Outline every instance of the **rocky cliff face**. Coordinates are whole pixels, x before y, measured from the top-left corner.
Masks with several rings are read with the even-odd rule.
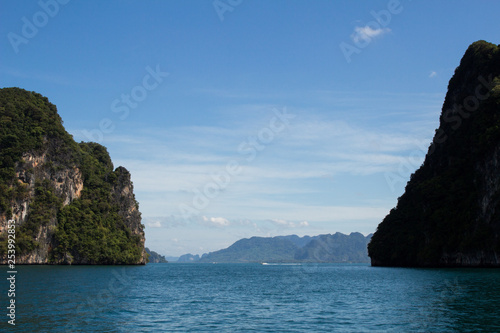
[[[17,180],[22,186],[27,188],[27,194],[21,199],[13,200],[11,208],[13,213],[12,217],[19,227],[26,223],[30,210],[30,204],[34,201],[36,193],[35,188],[36,181],[48,180],[54,189],[56,196],[61,200],[63,207],[80,197],[83,186],[82,172],[75,166],[71,168],[63,168],[56,171],[52,172],[46,167],[50,162],[47,156],[47,151],[35,153],[24,153],[21,161],[16,164],[16,176]],[[35,240],[39,245],[35,250],[29,253],[19,254],[16,259],[18,263],[33,264],[45,264],[49,262],[49,253],[52,247],[53,238],[57,222],[57,215],[51,214],[50,220],[47,224],[41,225],[36,234]],[[7,216],[2,216],[0,223],[5,226]]]
[[[118,214],[122,217],[126,227],[130,230],[132,234],[140,237],[140,242],[142,250],[140,262],[142,264],[146,264],[147,260],[147,253],[145,249],[145,237],[144,228],[141,222],[141,214],[133,192],[133,186],[131,180],[131,176],[127,169],[123,167],[118,167],[114,172],[118,174],[118,178],[113,189],[113,201],[118,203],[119,209]]]
[[[440,124],[423,164],[412,176],[406,187],[405,192],[399,199],[397,205],[380,224],[368,247],[373,266],[422,266],[445,267],[452,266],[483,267],[500,266],[500,47],[480,40],[471,45],[465,53],[449,84],[440,119]]]
[[[16,220],[16,264],[145,264],[147,259],[144,247],[145,237],[140,213],[134,195],[130,174],[123,166],[114,170],[105,148],[96,144],[76,144],[64,129],[54,106],[40,95],[15,88],[0,89],[0,189],[0,264],[6,264],[7,237],[6,228],[8,220]]]

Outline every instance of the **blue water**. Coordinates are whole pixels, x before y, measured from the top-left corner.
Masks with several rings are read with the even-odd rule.
[[[16,328],[7,324],[7,316],[3,314],[0,330],[22,332],[216,332],[388,332],[462,332],[473,331],[500,332],[500,270],[472,269],[423,269],[377,268],[362,264],[265,265],[253,264],[149,264],[145,266],[18,266],[16,286]],[[1,293],[2,309],[7,305],[7,283],[3,283]]]

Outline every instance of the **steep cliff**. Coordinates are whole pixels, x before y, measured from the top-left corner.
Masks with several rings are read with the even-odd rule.
[[[483,41],[477,41],[468,48],[449,83],[440,119],[440,124],[422,166],[413,174],[397,204],[379,225],[368,247],[372,266],[418,266],[439,267],[456,266],[481,267],[500,266],[500,47]]]
[[[121,167],[114,170],[109,155],[104,147],[95,143],[76,143],[65,130],[56,108],[46,97],[17,88],[0,88],[0,263],[5,263],[7,250],[6,230],[7,220],[16,220],[16,263],[21,264],[144,264],[146,260],[144,245],[145,238],[137,203],[133,194],[133,188],[128,171]]]

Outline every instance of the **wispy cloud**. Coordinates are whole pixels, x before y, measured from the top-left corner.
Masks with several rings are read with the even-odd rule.
[[[209,217],[203,216],[202,219],[203,223],[208,225],[218,227],[223,227],[228,226],[232,223],[230,221],[222,217]]]
[[[430,142],[439,105],[433,102],[438,96],[427,98],[416,93],[397,95],[380,92],[348,92],[314,91],[306,94],[309,98],[321,101],[322,109],[288,107],[290,113],[297,115],[288,127],[257,152],[255,159],[249,162],[238,149],[241,143],[257,135],[273,118],[272,107],[264,104],[244,104],[221,110],[224,117],[205,126],[173,126],[168,128],[138,127],[108,135],[105,143],[116,166],[123,165],[131,172],[134,189],[148,234],[148,242],[158,248],[166,248],[165,253],[185,253],[195,251],[215,250],[228,246],[238,239],[255,235],[272,236],[293,233],[302,235],[335,232],[373,232],[376,226],[394,205],[396,200],[385,183],[384,172],[396,172],[411,151]],[[205,185],[213,181],[213,176],[225,172],[227,163],[236,160],[242,168],[241,172],[231,177],[227,186],[196,215],[186,218],[178,208],[182,205],[194,206],[195,194],[203,192]],[[355,192],[372,191],[365,198]],[[164,241],[176,237],[180,243]],[[189,250],[181,244],[191,244]]]
[[[429,75],[429,78],[433,78],[437,76],[437,72],[435,71],[431,71]]]
[[[315,211],[306,204],[282,205],[289,198],[322,202],[326,197],[339,196],[337,188],[326,188],[325,174],[334,179],[362,176],[377,176],[384,182],[384,172],[396,172],[406,157],[422,142],[430,142],[432,133],[427,126],[420,126],[421,119],[417,118],[389,131],[380,129],[374,124],[367,127],[366,122],[353,122],[348,119],[315,115],[311,110],[293,110],[297,115],[296,121],[290,123],[289,128],[278,135],[273,141],[258,152],[254,161],[248,162],[238,149],[240,143],[257,134],[260,129],[268,124],[269,114],[261,113],[248,122],[243,117],[219,126],[189,127],[132,131],[127,135],[110,135],[109,147],[115,166],[124,165],[131,171],[135,193],[146,216],[170,216],[161,220],[148,221],[150,227],[172,228],[185,223],[180,217],[179,206],[183,204],[192,205],[196,193],[202,192],[205,185],[213,181],[213,177],[225,173],[227,162],[235,159],[241,166],[242,172],[229,178],[229,183],[201,214],[206,218],[192,222],[221,227],[232,225],[230,221],[243,218],[264,220],[279,219],[290,221],[323,221],[345,219],[349,214],[355,219],[382,217],[380,210],[373,214],[360,214],[367,209],[339,209],[327,204]],[[299,215],[293,216],[292,211]]]
[[[371,41],[372,38],[380,37],[381,36],[392,31],[388,28],[382,28],[374,29],[368,25],[361,27],[362,26],[357,26],[354,28],[354,32],[350,36],[351,38],[355,43]]]
[[[154,217],[148,216],[150,217],[143,217],[143,223],[144,223],[146,227],[153,228],[162,228],[167,229],[181,226],[185,226],[187,223],[187,221],[184,221],[176,217],[172,216],[158,216]]]
[[[153,222],[147,222],[146,225],[151,228],[161,228],[162,226],[160,221],[158,220],[157,220]]]
[[[309,226],[309,222],[305,221],[297,222],[289,221],[281,219],[273,219],[269,221],[280,227],[293,228],[303,227],[307,227]]]

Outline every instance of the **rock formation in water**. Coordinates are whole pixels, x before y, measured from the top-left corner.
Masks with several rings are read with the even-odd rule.
[[[134,196],[130,173],[123,167],[114,168],[106,148],[96,143],[76,143],[64,128],[56,107],[40,94],[17,88],[0,88],[0,263],[6,263],[8,250],[7,227],[9,220],[14,220],[16,227],[16,264],[143,264],[147,261],[144,246],[145,238],[137,201]]]
[[[449,83],[440,119],[440,125],[430,146],[423,165],[413,174],[397,204],[379,225],[368,247],[372,265],[377,266],[455,267],[500,267],[500,47],[483,41],[477,41],[468,48]]]
[[[145,250],[148,255],[148,262],[151,263],[168,263],[168,262],[164,256],[154,251],[152,251],[148,248],[146,246]]]

